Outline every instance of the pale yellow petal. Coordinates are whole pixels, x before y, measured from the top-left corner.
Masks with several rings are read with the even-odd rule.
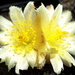
[[[20,55],[19,57],[18,55],[16,67],[15,70],[15,72],[18,74],[20,74],[19,70],[27,70],[29,65],[28,66],[28,62],[26,58],[27,57],[23,57]],[[18,59],[19,59],[19,60],[18,61]]]
[[[62,29],[66,31],[69,32],[69,36],[72,36],[72,34],[75,34],[75,22],[73,21],[68,23],[67,22],[64,26],[63,24],[64,28]]]
[[[47,6],[46,6],[49,19],[50,21],[52,17],[54,12],[54,8],[53,5],[49,5]]]
[[[0,16],[0,26],[2,30],[7,31],[5,30],[10,29],[10,31],[13,25],[12,22],[8,20],[2,16]]]
[[[13,52],[11,53],[11,49],[13,51],[14,48],[11,48],[10,45],[5,45],[5,46],[3,46],[0,48],[0,58],[1,58],[1,62],[4,62],[7,61],[8,58],[8,55],[11,56],[13,55]],[[11,55],[9,55],[10,53]],[[9,57],[9,58],[11,58],[11,57]],[[10,59],[9,59],[10,60]],[[7,63],[8,63],[8,62]]]
[[[59,25],[62,26],[66,23],[68,23],[72,18],[72,16],[70,11],[67,10],[63,12],[59,21]]]
[[[52,55],[51,53],[50,57],[50,61],[52,65],[53,69],[55,73],[60,74],[62,69],[63,69],[63,63],[61,59],[58,54]]]
[[[56,25],[57,25],[60,19],[62,12],[62,6],[63,5],[59,4],[58,5],[55,9],[54,13],[53,14],[52,20],[54,20],[55,24]]]
[[[36,16],[34,3],[33,1],[32,1],[28,3],[24,9],[24,16],[26,21],[32,20],[33,22],[33,20]]]
[[[59,53],[58,53],[62,59],[63,59],[69,62],[70,63],[72,63],[75,67],[75,60],[74,59],[67,51],[63,50],[59,50]]]
[[[10,36],[5,32],[1,32],[3,33],[0,33],[0,40],[1,44],[9,44],[10,40]]]
[[[30,52],[26,54],[26,58],[28,62],[28,63],[33,69],[36,65],[37,57],[37,55],[36,51],[32,50]]]
[[[8,55],[9,59],[8,57],[8,62],[7,66],[8,64],[8,69],[11,70],[11,68],[12,68],[16,65],[17,61],[17,57],[18,59],[17,54],[16,56],[13,52],[11,54],[9,51],[10,55]],[[13,56],[12,54],[13,53]]]
[[[72,37],[66,38],[66,42],[70,44],[68,46],[65,50],[67,51],[73,55],[75,55],[75,36],[70,36]]]
[[[25,29],[29,29],[30,27],[34,26],[34,24],[32,24],[32,21],[34,23],[34,20],[36,18],[36,15],[37,15],[36,11],[35,10],[34,2],[32,1],[27,4],[26,7],[24,8],[24,16],[26,21],[26,26],[25,26]],[[36,24],[35,25],[36,25]]]
[[[61,58],[63,62],[64,65],[68,67],[72,67],[72,64],[66,60]]]
[[[44,31],[44,28],[48,25],[49,21],[49,15],[48,15],[46,7],[42,4],[41,5],[37,10],[38,14],[39,14],[41,15],[42,27]]]
[[[16,65],[17,59],[16,61],[16,57],[13,51],[9,51],[7,54],[5,62],[6,65],[8,65],[8,69],[11,70],[11,68],[12,68]],[[15,56],[15,57],[14,58],[14,56]]]
[[[22,9],[18,7],[14,6],[11,6],[9,9],[10,13],[9,11],[10,17],[12,21],[15,25],[22,24],[23,24],[24,20],[25,22],[24,14],[22,13]]]
[[[5,50],[6,49],[0,48],[0,57],[1,61],[0,62],[5,62],[7,54],[7,51]]]

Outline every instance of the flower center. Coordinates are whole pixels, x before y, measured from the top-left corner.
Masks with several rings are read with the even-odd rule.
[[[65,42],[65,38],[69,37],[68,36],[68,32],[67,31],[63,31],[63,29],[58,26],[60,25],[55,26],[54,28],[50,27],[52,26],[48,27],[48,30],[51,30],[46,34],[48,35],[46,40],[47,40],[51,47],[51,48],[55,48],[56,50],[59,49],[63,49],[67,48],[69,43],[67,43]]]
[[[35,30],[31,27],[30,22],[29,25],[28,25],[28,22],[26,26],[26,23],[25,24],[23,23],[21,24],[21,23],[16,22],[17,24],[13,26],[12,26],[13,30],[11,31],[11,41],[13,41],[13,45],[11,45],[11,47],[15,47],[15,50],[14,50],[15,53],[17,53],[17,54],[21,54],[21,53],[23,54],[23,53],[29,52],[32,49],[35,43],[36,40],[36,33]],[[30,27],[26,28],[27,27],[27,25]]]

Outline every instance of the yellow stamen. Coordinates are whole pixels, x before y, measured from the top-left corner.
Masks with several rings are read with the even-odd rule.
[[[5,30],[8,31],[8,29]]]
[[[65,23],[64,27],[60,27],[60,26],[55,24],[55,22],[54,22],[56,18],[55,16],[54,21],[51,21],[50,22],[49,26],[47,28],[48,32],[47,30],[45,34],[46,35],[46,39],[52,48],[59,49],[64,49],[68,47],[67,45],[69,44],[64,42],[65,38],[69,37],[68,36],[68,32],[63,30],[63,28],[64,28],[66,24]]]
[[[27,23],[29,26],[29,28],[25,30],[26,26],[26,20],[25,20],[21,23],[16,21],[14,22],[18,25],[16,26],[12,26],[13,30],[11,31],[12,39],[13,41],[14,39],[13,47],[15,47],[14,53],[15,52],[18,54],[22,54],[23,52],[27,52],[31,49],[32,49],[35,43],[36,37],[36,31],[32,28],[30,22],[33,20],[28,20],[28,23]],[[24,28],[24,29],[23,30],[23,28]],[[12,46],[11,45],[11,47],[12,47]]]

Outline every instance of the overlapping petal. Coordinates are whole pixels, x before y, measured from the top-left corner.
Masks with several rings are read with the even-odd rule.
[[[36,16],[35,8],[34,3],[35,2],[29,2],[24,9],[24,16],[26,20],[32,20],[33,22],[32,18],[33,20]]]
[[[0,16],[0,26],[1,30],[5,31],[7,31],[5,30],[10,28],[10,30],[13,25],[13,23],[2,16]]]
[[[56,72],[58,74],[60,74],[62,69],[63,69],[63,63],[59,55],[57,54],[53,55],[55,54],[51,55],[53,54],[50,55],[50,60],[53,67],[55,73]]]

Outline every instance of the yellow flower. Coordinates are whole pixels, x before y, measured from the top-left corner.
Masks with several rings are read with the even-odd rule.
[[[42,35],[42,32],[40,22],[40,16],[37,12],[37,10],[35,10],[35,6],[34,6],[33,2],[29,2],[26,6],[24,10],[24,12],[22,12],[22,9],[18,7],[14,6],[11,6],[9,9],[9,13],[11,21],[9,20],[8,20],[2,16],[0,16],[0,26],[2,30],[0,33],[0,42],[3,46],[0,49],[0,54],[1,62],[5,62],[8,67],[9,70],[15,66],[15,71],[18,75],[19,74],[19,70],[27,70],[29,65],[30,66],[33,68],[36,67],[42,68],[40,67],[44,66],[45,62],[45,55],[46,55],[45,53],[46,49],[44,39]]]
[[[72,16],[71,17],[71,12],[67,10],[63,12],[62,11],[62,5],[60,4],[57,6],[55,10],[54,9],[52,5],[51,6],[47,6],[47,9],[43,4],[38,8],[38,12],[41,16],[41,25],[43,33],[44,38],[45,36],[46,43],[48,46],[47,54],[50,59],[46,59],[49,60],[50,60],[51,63],[53,67],[55,73],[59,74],[63,68],[63,63],[66,65],[71,67],[71,65],[72,63],[75,67],[75,61],[73,57],[69,54],[69,52],[74,55],[75,55],[75,45],[74,47],[75,43],[75,34],[74,36],[75,30],[75,22],[71,21],[73,22],[68,22],[71,20]]]
[[[50,60],[51,63],[53,67],[55,73],[59,74],[63,68],[63,64],[65,64],[67,66],[71,67],[71,65],[72,63],[75,67],[75,61],[73,57],[68,53],[75,55],[75,46],[74,48],[75,42],[75,22],[69,22],[71,19],[72,18],[71,13],[72,12],[68,11],[67,10],[62,13],[62,5],[59,4],[56,8],[55,11],[52,5],[46,7],[42,4],[40,7],[35,10],[35,6],[34,6],[33,2],[29,2],[24,9],[24,11],[23,13],[21,8],[15,6],[11,6],[9,9],[9,13],[11,21],[9,20],[8,20],[2,16],[0,16],[0,26],[2,31],[0,31],[0,44],[4,45],[1,47],[0,48],[0,54],[1,62],[5,62],[5,63],[8,67],[9,70],[15,66],[15,71],[18,75],[19,74],[19,70],[27,70],[29,65],[30,66],[33,68],[35,67],[40,68],[42,68],[46,62]]]

